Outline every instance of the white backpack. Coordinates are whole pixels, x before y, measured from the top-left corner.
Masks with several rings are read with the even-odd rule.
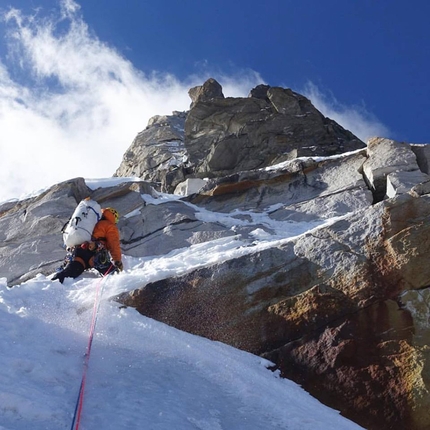
[[[63,230],[63,240],[66,247],[73,247],[91,240],[93,230],[96,224],[101,218],[102,214],[100,205],[95,201],[88,198],[81,201],[75,210],[71,218],[68,222]]]

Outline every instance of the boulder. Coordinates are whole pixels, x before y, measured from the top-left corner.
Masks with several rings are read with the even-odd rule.
[[[261,84],[256,87],[252,89],[251,90],[248,96],[249,97],[258,98],[269,101],[267,94],[267,93],[270,88],[270,86],[268,85]]]
[[[203,179],[195,178],[189,178],[184,181],[178,184],[174,190],[174,194],[178,195],[187,196],[198,193],[200,190],[206,186],[207,181]]]
[[[410,192],[415,187],[421,184],[426,183],[430,181],[430,176],[418,170],[414,170],[412,171],[398,171],[391,173],[387,174],[386,196],[389,198],[395,197],[397,195]]]
[[[411,144],[411,148],[412,150],[415,154],[417,158],[417,162],[419,166],[420,169],[423,173],[430,174],[430,145],[428,144]]]
[[[406,172],[413,171],[419,171],[416,155],[412,150],[410,144],[400,143],[390,139],[382,138],[379,137],[370,139],[367,144],[368,159],[363,166],[363,175],[374,195],[374,202],[381,201],[387,193],[387,174],[400,171]]]
[[[221,85],[214,79],[210,78],[201,86],[197,86],[190,89],[188,93],[191,99],[192,99],[192,103],[191,107],[196,103],[200,101],[204,102],[209,101],[215,98],[224,98],[224,94],[223,94]]]

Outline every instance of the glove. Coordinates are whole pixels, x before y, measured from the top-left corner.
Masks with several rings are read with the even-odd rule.
[[[114,264],[115,268],[119,271],[123,271],[123,265],[122,261],[115,261]]]

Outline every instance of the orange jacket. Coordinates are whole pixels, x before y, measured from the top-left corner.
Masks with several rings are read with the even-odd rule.
[[[93,238],[104,242],[107,249],[110,253],[113,260],[116,261],[121,261],[121,257],[120,238],[119,231],[115,223],[115,218],[113,214],[109,211],[105,211],[102,218],[96,225],[93,231]]]

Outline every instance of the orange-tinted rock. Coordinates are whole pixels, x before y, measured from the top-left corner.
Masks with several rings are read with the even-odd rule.
[[[156,282],[120,300],[137,308],[140,312],[181,329],[263,355],[273,361],[285,376],[299,383],[314,396],[370,430],[406,429],[419,430],[430,428],[430,417],[427,413],[430,404],[428,368],[430,333],[426,328],[430,298],[422,300],[422,293],[405,295],[405,291],[422,289],[430,285],[430,230],[426,221],[430,216],[430,199],[403,195],[345,218],[327,227],[302,236],[284,245],[193,272],[185,276]],[[417,323],[421,326],[417,338]]]

